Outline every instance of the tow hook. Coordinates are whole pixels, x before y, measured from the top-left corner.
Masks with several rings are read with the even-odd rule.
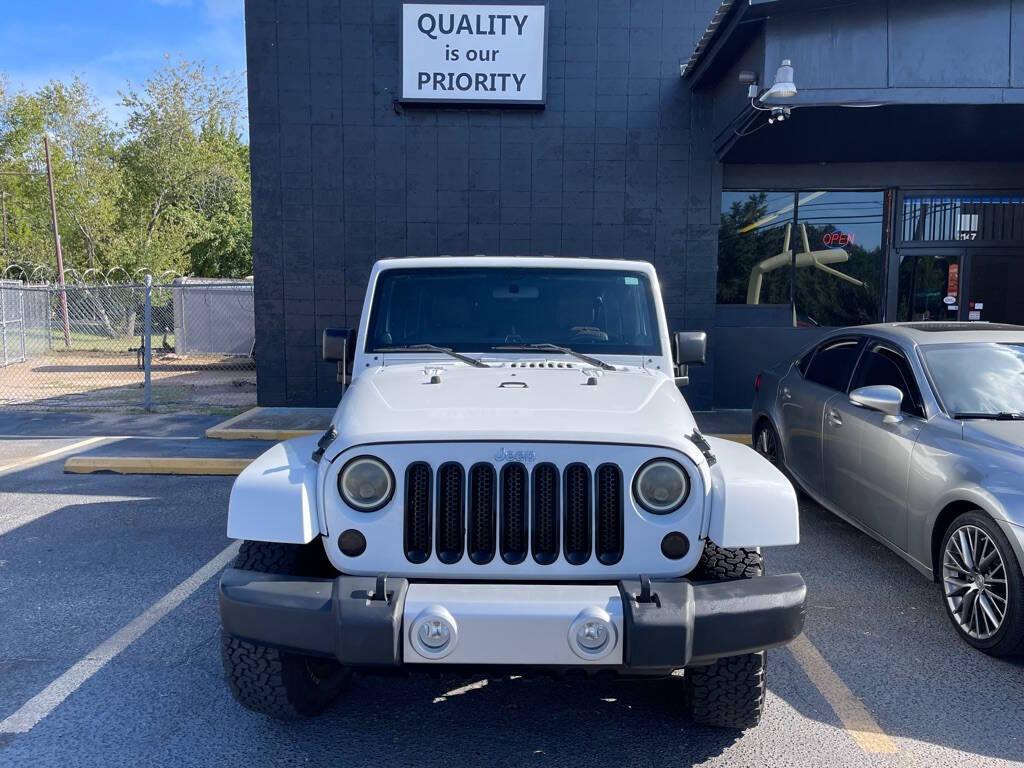
[[[640,579],[640,591],[639,595],[634,595],[635,599],[638,604],[656,604],[660,609],[661,605],[660,599],[657,593],[652,593],[652,582],[650,576],[641,574]]]
[[[387,573],[382,573],[377,575],[375,589],[367,595],[367,599],[371,601],[382,601],[388,604],[389,598],[387,587]]]

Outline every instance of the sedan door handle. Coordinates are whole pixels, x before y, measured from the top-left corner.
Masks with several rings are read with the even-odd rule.
[[[838,411],[834,409],[829,409],[827,415],[827,419],[830,425],[837,427],[842,426],[842,419]]]
[[[782,387],[780,393],[781,399],[786,400],[790,400],[792,397],[791,392],[789,387]]]

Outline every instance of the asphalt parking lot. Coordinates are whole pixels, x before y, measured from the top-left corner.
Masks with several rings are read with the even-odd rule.
[[[680,680],[653,682],[552,681],[545,679],[355,678],[345,696],[322,718],[294,724],[272,722],[236,706],[221,679],[215,587],[218,572],[232,554],[224,534],[230,477],[65,475],[62,461],[84,440],[118,434],[120,442],[159,435],[188,441],[216,420],[203,417],[159,417],[129,420],[0,415],[0,765],[279,766],[283,765],[418,766],[486,765],[717,766],[980,766],[1020,764],[1024,756],[1024,663],[990,659],[957,641],[941,609],[936,588],[880,545],[805,500],[802,505],[802,545],[767,551],[771,572],[801,571],[810,588],[806,635],[791,647],[769,652],[769,700],[763,725],[741,737],[693,726],[680,717]]]

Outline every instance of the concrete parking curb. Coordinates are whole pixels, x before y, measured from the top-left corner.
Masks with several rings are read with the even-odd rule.
[[[217,458],[199,457],[193,458],[171,457],[123,457],[77,456],[68,459],[64,465],[64,473],[87,474],[107,472],[119,474],[205,475],[216,476],[233,476],[238,474],[252,462],[253,458]]]
[[[205,436],[212,439],[229,440],[255,440],[280,441],[322,432],[322,430],[253,427],[237,426],[249,420],[257,419],[266,409],[262,407],[254,407],[225,421],[215,425],[205,430]]]
[[[190,457],[172,456],[107,456],[87,455],[70,457],[65,462],[63,472],[73,474],[93,474],[106,472],[120,474],[148,474],[194,476],[235,476],[251,463],[255,457],[210,457],[198,456]],[[714,436],[749,445],[750,436],[739,434],[719,434]],[[263,439],[272,440],[288,439],[293,436],[274,438],[262,438],[251,435],[254,430],[246,430],[246,439],[255,440]],[[313,434],[308,431],[300,434]]]

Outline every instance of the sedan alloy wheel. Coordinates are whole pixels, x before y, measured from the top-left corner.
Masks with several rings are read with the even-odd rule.
[[[775,431],[769,422],[763,421],[760,425],[755,435],[754,442],[754,446],[755,450],[775,465],[779,465],[779,451],[778,442]]]
[[[1007,610],[1009,597],[1006,565],[997,544],[987,532],[977,525],[965,523],[954,530],[947,539],[943,554],[943,587],[948,606],[954,620],[962,631],[975,640],[987,640],[993,637],[1003,625]]]

